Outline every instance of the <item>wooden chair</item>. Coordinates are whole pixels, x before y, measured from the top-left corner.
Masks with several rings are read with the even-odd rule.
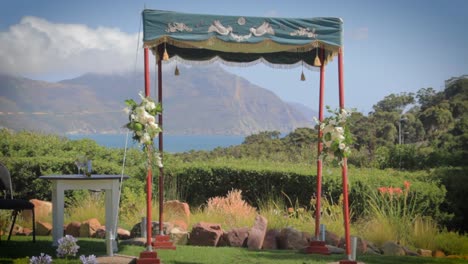
[[[14,199],[10,171],[0,162],[0,190],[3,188],[5,191],[5,196],[0,198],[0,210],[12,210],[12,218],[13,218],[8,237],[8,240],[10,240],[15,223],[18,213],[24,210],[32,210],[32,220],[33,238],[33,242],[37,241],[35,235],[36,234],[35,225],[35,219],[34,204],[27,200],[19,199]]]

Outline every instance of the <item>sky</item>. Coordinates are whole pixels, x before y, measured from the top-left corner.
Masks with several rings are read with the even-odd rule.
[[[0,5],[0,71],[39,80],[57,81],[76,77],[87,72],[110,73],[126,71],[142,71],[141,26],[141,11],[145,8],[204,14],[305,18],[310,17],[341,17],[344,22],[344,72],[345,106],[366,114],[372,110],[372,106],[389,94],[407,92],[416,93],[419,89],[431,87],[437,90],[444,90],[444,81],[450,78],[468,74],[468,0],[394,0],[390,1],[376,0],[329,0],[325,1],[305,0],[235,1],[189,0],[154,1],[92,0],[69,1],[59,0],[1,0]],[[318,111],[319,81],[319,72],[303,68],[307,81],[300,81],[301,67],[290,69],[279,69],[259,64],[251,67],[240,67],[222,66],[227,70],[246,78],[251,82],[272,91],[285,101],[300,103]],[[335,109],[338,105],[338,75],[337,58],[325,68],[325,104]]]

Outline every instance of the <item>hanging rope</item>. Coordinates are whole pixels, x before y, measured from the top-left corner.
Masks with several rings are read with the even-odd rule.
[[[118,219],[120,204],[120,199],[122,191],[123,179],[125,170],[126,158],[128,148],[129,130],[127,129],[124,152],[122,163],[122,168],[120,177],[120,181],[118,193],[117,210],[115,211],[115,215],[113,216],[115,225],[113,228],[114,232],[115,233],[110,235],[114,238],[116,238],[117,237]],[[137,62],[139,51],[139,46],[141,30],[142,21],[140,20],[137,38],[136,48],[136,52],[134,64],[134,72],[136,75],[136,70]]]

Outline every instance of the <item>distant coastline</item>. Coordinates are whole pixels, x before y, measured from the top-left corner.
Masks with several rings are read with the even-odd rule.
[[[218,147],[226,147],[234,145],[238,145],[242,143],[245,137],[246,136],[224,135],[163,135],[163,141],[164,151],[172,153],[203,150],[212,150]],[[127,133],[100,133],[98,134],[65,134],[66,137],[72,140],[77,140],[87,138],[96,141],[99,145],[112,148],[125,148],[125,144],[127,140]],[[138,144],[132,140],[130,133],[128,136],[127,148],[131,148],[138,147]]]

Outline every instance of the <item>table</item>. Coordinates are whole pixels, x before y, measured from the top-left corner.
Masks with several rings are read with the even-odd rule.
[[[38,178],[52,181],[53,186],[52,195],[52,199],[53,227],[52,231],[53,243],[54,247],[58,245],[58,240],[63,237],[64,215],[64,191],[67,190],[88,189],[95,190],[105,190],[106,237],[106,249],[107,255],[112,256],[114,252],[117,252],[117,244],[115,239],[117,230],[117,216],[119,200],[119,189],[121,180],[129,179],[127,175],[93,175],[89,176],[79,175],[45,175]]]

